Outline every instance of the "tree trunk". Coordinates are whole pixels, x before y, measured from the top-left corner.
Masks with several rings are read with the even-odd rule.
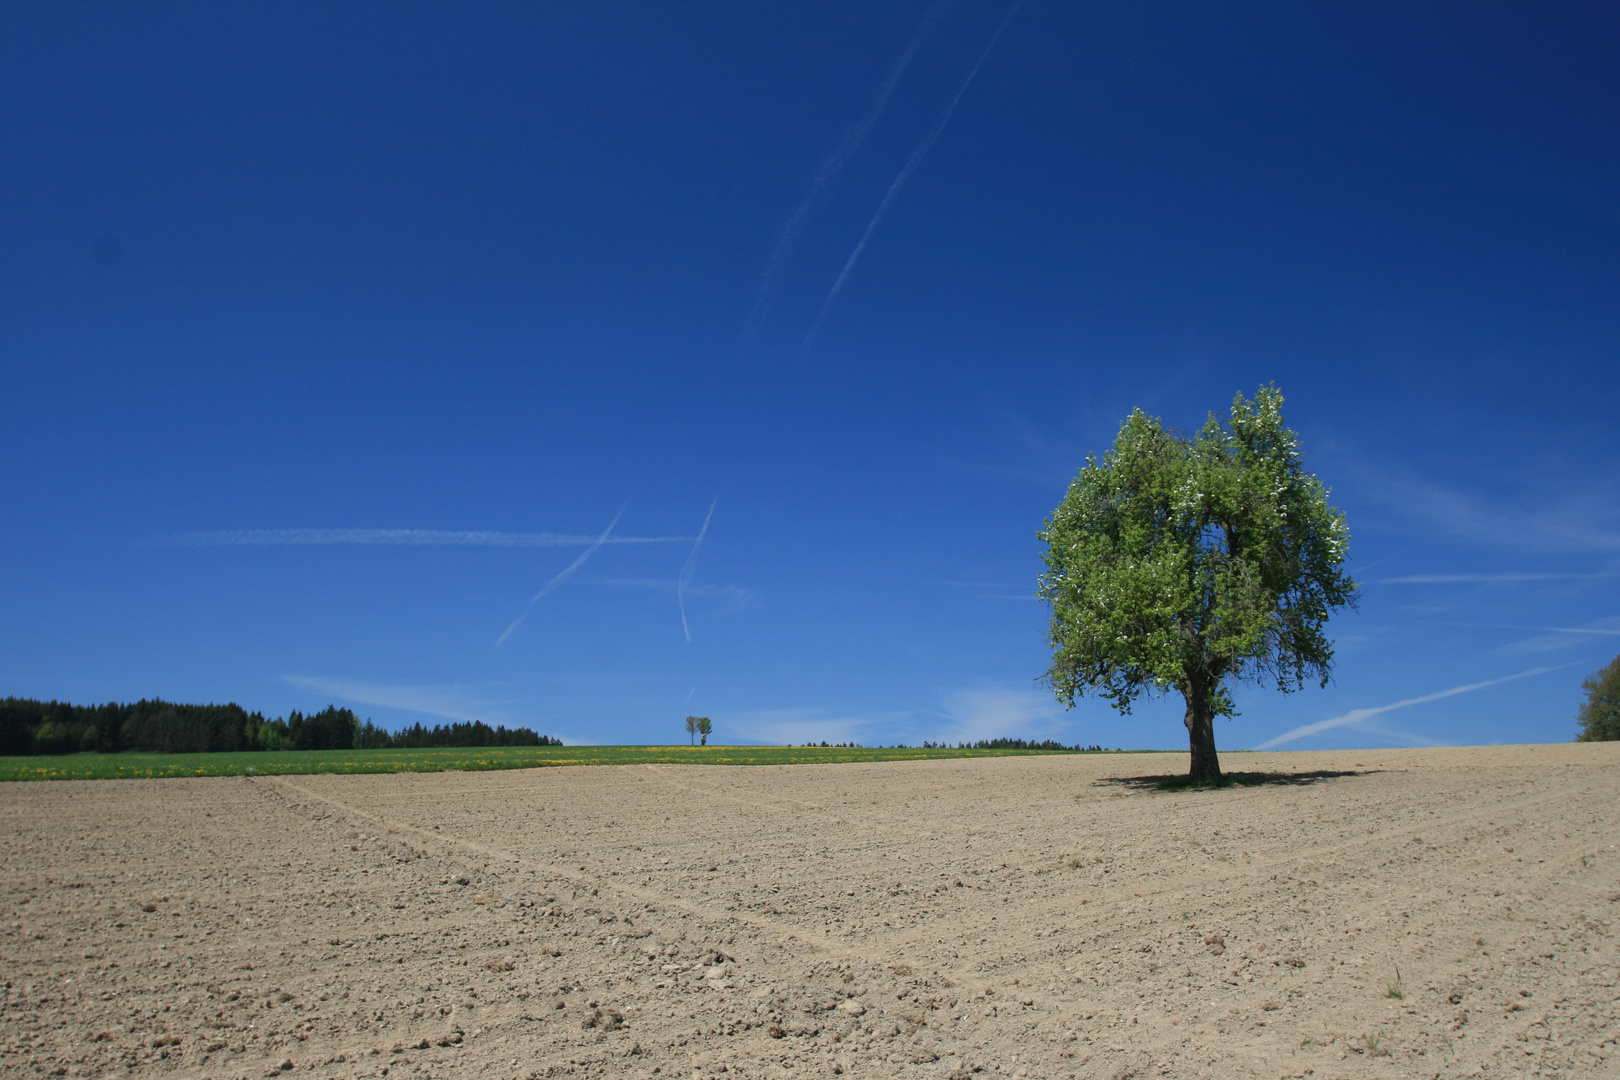
[[[1189,733],[1191,760],[1189,778],[1196,781],[1218,780],[1221,776],[1213,730],[1213,715],[1202,687],[1195,683],[1190,689],[1184,690],[1187,706],[1184,721]]]

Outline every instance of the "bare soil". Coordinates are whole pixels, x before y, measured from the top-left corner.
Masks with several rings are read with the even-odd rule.
[[[1551,746],[1223,755],[1227,770],[1351,773],[1218,791],[1158,792],[1131,778],[1185,770],[1184,755],[1063,756],[792,767],[627,766],[502,772],[0,784],[0,1073],[9,1076],[702,1077],[1594,1077],[1619,1075],[1620,743]]]

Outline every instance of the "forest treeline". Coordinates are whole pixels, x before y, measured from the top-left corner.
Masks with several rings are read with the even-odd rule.
[[[85,706],[17,698],[0,699],[0,756],[89,752],[145,751],[157,753],[562,745],[561,740],[538,734],[527,728],[492,727],[480,721],[425,727],[420,724],[391,733],[357,716],[352,710],[333,706],[307,716],[295,710],[286,717],[269,719],[235,705],[187,705],[152,699],[134,703]]]
[[[1082,752],[1100,752],[1104,749],[1098,745],[1087,746],[1073,745],[1066,745],[1050,739],[1040,741],[1001,737],[987,740],[982,739],[972,743],[959,742],[955,749],[1004,750],[1032,750]],[[922,748],[949,748],[947,743],[934,743],[924,742]]]

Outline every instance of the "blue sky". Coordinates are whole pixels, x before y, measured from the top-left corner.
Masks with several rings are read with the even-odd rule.
[[[453,718],[528,725],[574,742],[679,742],[685,714],[710,714],[721,741],[911,741],[1018,735],[1127,747],[1186,747],[1177,699],[1118,716],[1097,700],[1065,713],[1035,681],[1047,663],[1036,534],[1088,452],[1102,451],[1134,406],[1183,429],[1274,380],[1313,469],[1348,516],[1362,607],[1335,618],[1336,680],[1291,696],[1245,687],[1219,746],[1314,748],[1567,740],[1583,677],[1620,652],[1620,288],[1619,10],[1602,5],[885,4],[6,4],[0,26],[0,693],[61,700],[230,700],[272,714],[342,703],[388,726]]]

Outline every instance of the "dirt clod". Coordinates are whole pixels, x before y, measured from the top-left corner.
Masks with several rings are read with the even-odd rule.
[[[624,1026],[624,1016],[619,1010],[611,1008],[594,1008],[582,1021],[580,1026],[584,1029],[594,1028],[606,1031],[614,1031]]]

